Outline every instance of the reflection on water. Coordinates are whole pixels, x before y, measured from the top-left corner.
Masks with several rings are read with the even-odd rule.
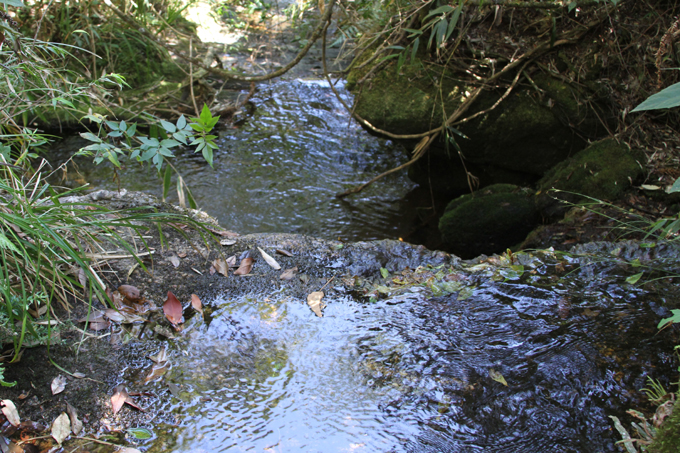
[[[350,119],[325,82],[297,80],[261,85],[253,101],[257,107],[255,114],[246,120],[240,128],[222,130],[215,155],[215,170],[211,169],[198,155],[179,155],[175,162],[192,191],[200,207],[218,219],[223,226],[243,234],[254,232],[283,232],[307,234],[328,239],[365,240],[407,236],[419,216],[417,207],[403,199],[415,186],[403,172],[388,176],[360,194],[345,200],[336,199],[335,194],[362,183],[404,161],[406,155],[401,147],[391,142],[371,136]],[[152,171],[129,164],[121,176],[121,186],[131,190],[142,190],[161,196],[160,183]],[[111,168],[93,168],[88,162],[80,161],[81,171],[95,187],[114,189],[118,186],[111,178]],[[73,151],[73,142],[63,146],[65,154]],[[173,194],[168,201],[176,201]]]
[[[406,294],[368,304],[343,296],[330,297],[324,318],[317,318],[302,301],[279,293],[235,299],[225,296],[214,301],[220,308],[208,326],[195,316],[172,352],[173,368],[162,383],[155,383],[164,424],[154,427],[157,436],[149,452],[201,452],[205,451],[294,452],[611,452],[618,451],[608,415],[621,415],[627,408],[640,405],[628,391],[645,386],[644,369],[670,369],[668,339],[654,335],[664,289],[647,293],[625,288],[624,278],[598,277],[587,280],[576,274],[565,281],[549,285],[548,266],[541,266],[532,284],[481,282],[471,297],[460,301],[454,296],[427,298],[421,286]],[[165,385],[169,382],[180,387],[179,398],[169,396]],[[507,387],[493,379],[491,370],[503,374]]]

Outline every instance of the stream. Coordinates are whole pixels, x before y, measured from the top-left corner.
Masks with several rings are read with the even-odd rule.
[[[224,227],[241,234],[275,232],[300,233],[322,238],[352,241],[406,237],[416,228],[421,219],[431,215],[431,200],[428,191],[418,190],[403,171],[384,178],[359,194],[344,200],[335,199],[335,194],[365,182],[404,161],[406,153],[400,145],[370,135],[350,118],[325,81],[297,79],[261,85],[252,102],[257,106],[253,115],[242,121],[239,127],[222,127],[214,157],[214,169],[210,168],[200,155],[180,152],[173,161],[192,191],[199,207],[218,219]],[[161,183],[154,170],[129,163],[120,174],[120,186],[130,190],[147,192],[161,197]],[[118,183],[112,179],[112,165],[94,166],[89,159],[77,159],[78,167],[84,178],[77,183],[89,182],[93,187],[114,190],[118,188]],[[58,164],[86,143],[79,138],[68,140],[57,146]],[[351,104],[350,96],[339,82],[338,87],[347,102]],[[173,188],[167,201],[176,202],[177,197]]]
[[[432,280],[370,300],[340,286],[327,289],[327,305],[322,318],[315,317],[301,297],[281,286],[244,294],[199,294],[212,315],[190,317],[181,336],[166,343],[172,367],[162,379],[145,384],[146,365],[130,366],[122,378],[133,387],[145,387],[153,398],[145,403],[157,414],[149,425],[154,437],[136,443],[148,452],[390,452],[394,453],[461,452],[616,452],[619,437],[609,416],[616,415],[630,428],[629,408],[654,412],[639,393],[651,377],[673,376],[675,333],[656,334],[658,321],[669,314],[666,304],[677,299],[677,288],[666,279],[644,286],[627,284],[625,278],[639,271],[609,252],[602,261],[547,253],[527,258],[523,271],[501,274],[492,264],[466,264],[454,271],[471,291],[435,290]],[[214,171],[199,156],[183,153],[175,159],[200,207],[218,219],[223,227],[242,234],[275,232],[296,233],[333,240],[354,241],[406,237],[428,213],[429,195],[417,194],[404,172],[393,174],[344,202],[333,195],[368,180],[404,160],[405,150],[392,142],[370,136],[349,119],[325,82],[314,80],[294,80],[263,85],[253,99],[257,111],[238,127],[221,130]],[[160,182],[147,170],[130,163],[121,173],[121,187],[161,195]],[[98,188],[116,189],[110,168],[77,161],[85,180]],[[82,144],[71,138],[57,147],[66,157]],[[677,266],[677,251],[669,268]]]
[[[339,286],[327,290],[328,304],[321,319],[288,287],[231,296],[225,292],[205,301],[215,309],[209,317],[192,316],[181,335],[167,344],[172,368],[160,379],[143,385],[149,367],[129,367],[123,379],[155,396],[145,404],[158,412],[153,421],[154,438],[141,444],[151,452],[457,452],[615,452],[618,438],[609,416],[619,416],[628,427],[633,419],[624,413],[631,408],[653,412],[638,390],[648,385],[647,377],[670,376],[677,365],[671,349],[678,336],[670,329],[657,335],[656,324],[670,312],[664,306],[678,296],[677,284],[662,280],[642,288],[624,281],[635,270],[608,252],[596,260],[589,256],[558,256],[550,252],[520,256],[525,270],[518,274],[501,262],[418,268],[411,276],[423,275],[423,284],[400,286],[374,301],[357,296]]]

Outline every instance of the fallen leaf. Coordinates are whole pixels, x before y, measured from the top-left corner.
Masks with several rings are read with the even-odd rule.
[[[113,413],[115,416],[125,403],[129,405],[141,411],[145,411],[141,407],[137,405],[128,393],[123,384],[119,384],[116,388],[111,398]]]
[[[236,256],[234,255],[227,258],[226,262],[229,267],[237,267],[236,262]]]
[[[139,302],[141,298],[140,297],[140,293],[139,289],[134,286],[130,285],[122,285],[118,287],[118,292],[126,299],[130,302]]]
[[[324,293],[320,291],[316,291],[311,293],[307,297],[307,302],[310,307],[315,314],[319,317],[323,317],[322,309],[325,307],[321,300],[324,296]]]
[[[111,324],[110,321],[106,320],[105,321],[99,322],[91,322],[87,325],[91,330],[98,331],[103,330],[109,328]]]
[[[236,244],[236,241],[231,239],[223,239],[219,241],[222,246],[230,246]]]
[[[153,437],[153,432],[145,428],[130,428],[126,430],[128,434],[129,434],[136,438],[136,439],[143,440],[149,439]],[[117,452],[115,453],[118,453],[120,450]]]
[[[171,363],[167,361],[162,362],[154,364],[151,369],[151,370],[145,379],[144,384],[158,379],[164,375],[171,367]]]
[[[78,435],[81,431],[83,427],[82,422],[78,418],[76,409],[69,403],[67,401],[67,412],[69,416],[71,424],[71,429],[74,435]]]
[[[191,304],[194,309],[203,315],[203,313],[202,304],[200,299],[197,295],[193,294],[191,296]]]
[[[51,436],[56,440],[59,445],[71,434],[71,424],[68,415],[63,411],[54,421],[51,428]]]
[[[185,258],[187,255],[187,253],[185,252],[178,252],[177,255],[179,258]]]
[[[0,402],[0,407],[2,407],[2,412],[10,423],[14,426],[18,426],[20,423],[20,419],[15,405],[11,400],[5,399]]]
[[[168,383],[167,385],[169,390],[174,397],[180,399],[180,393],[179,388],[176,384],[172,383]]]
[[[246,257],[241,260],[239,268],[235,271],[234,270],[234,275],[247,275],[252,269],[253,264],[255,260],[251,257]]]
[[[271,267],[276,270],[280,270],[281,268],[277,261],[264,251],[262,248],[258,247],[258,249],[260,252],[263,258],[267,264]]]
[[[60,375],[53,379],[51,383],[51,390],[53,395],[55,395],[62,392],[65,388],[67,381],[65,377],[66,376]]]
[[[141,451],[135,448],[129,447],[124,447],[115,451],[115,453],[141,453]]]
[[[494,370],[495,369],[490,369],[489,372],[490,377],[495,381],[496,381],[502,384],[507,387],[508,385],[505,379],[501,373]]]
[[[292,257],[293,255],[292,253],[286,250],[282,249],[276,249],[276,253],[278,253],[280,254],[288,257]]]
[[[170,258],[168,258],[171,263],[175,268],[179,267],[180,263],[180,261],[179,257],[175,254],[172,255],[168,257]]]
[[[176,330],[180,330],[178,325],[182,322],[182,308],[181,304],[172,292],[168,291],[167,298],[163,306],[163,311],[166,317],[170,322]]]
[[[106,321],[104,317],[105,313],[104,311],[100,310],[96,310],[91,312],[86,316],[79,319],[78,318],[78,322],[83,322],[87,323],[94,322],[102,322]]]
[[[214,267],[216,271],[225,276],[228,276],[228,271],[229,267],[225,259],[220,257],[220,258],[215,259],[212,263],[213,268]]]
[[[87,285],[87,277],[84,270],[83,271],[82,267],[79,267],[78,270],[78,278],[79,282],[82,286],[84,289]]]
[[[116,310],[112,309],[105,309],[104,312],[107,318],[112,321],[115,322],[120,322],[124,320],[125,316],[120,312]]]
[[[166,346],[163,346],[159,352],[154,356],[149,356],[149,359],[158,364],[163,363],[167,361],[167,350]]]
[[[223,237],[231,237],[229,238],[237,237],[240,235],[237,233],[232,232],[224,230],[219,230],[211,228],[208,228],[208,230],[214,233]]]
[[[78,379],[81,379],[86,377],[87,376],[83,373],[79,372],[75,372],[71,375],[74,377]]]
[[[112,408],[114,416],[116,415],[125,403],[127,398],[130,398],[123,384],[117,386],[111,398]]]
[[[293,268],[287,269],[281,274],[279,278],[283,280],[290,280],[294,278],[295,274],[298,270],[298,269],[299,268],[295,267]]]

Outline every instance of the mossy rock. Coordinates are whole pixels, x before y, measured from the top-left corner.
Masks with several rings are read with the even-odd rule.
[[[459,197],[450,202],[439,222],[439,227],[446,249],[463,258],[469,258],[484,254],[498,253],[521,241],[538,223],[537,211],[531,196],[532,192],[510,184],[497,184],[477,192]]]
[[[642,176],[645,160],[643,152],[631,150],[626,144],[618,142],[614,139],[606,139],[601,141],[594,143],[571,158],[555,166],[538,183],[539,194],[537,198],[537,204],[545,216],[552,218],[562,215],[568,206],[561,202],[573,203],[584,202],[593,199],[609,201],[614,201],[620,198],[633,182]],[[556,188],[559,192],[550,191]]]
[[[651,445],[648,446],[646,451],[649,453],[677,453],[680,449],[680,404],[676,402],[674,408],[672,415],[664,421],[663,425],[659,429]]]

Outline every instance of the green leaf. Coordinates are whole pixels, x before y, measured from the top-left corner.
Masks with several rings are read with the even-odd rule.
[[[470,297],[474,294],[474,291],[475,287],[473,286],[469,286],[471,287],[466,287],[461,290],[457,298],[458,301],[464,300]]]
[[[640,279],[644,273],[645,272],[641,272],[636,274],[635,274],[626,278],[626,282],[632,284],[636,284]]]
[[[668,193],[671,193],[680,192],[680,178],[679,178],[675,180],[675,181],[668,191]]]
[[[85,139],[91,141],[98,143],[102,143],[102,140],[97,136],[89,132],[84,132],[86,133],[80,133],[80,136]]]
[[[388,278],[390,274],[389,275],[389,271],[385,268],[381,267],[380,269],[380,273],[383,278]]]
[[[170,187],[171,183],[172,169],[169,164],[168,166],[167,164],[165,171],[163,181],[163,200],[164,202],[169,192]]]
[[[167,132],[172,134],[172,133],[176,132],[177,129],[175,125],[169,122],[164,120],[160,120],[160,122],[162,126]]]
[[[204,158],[212,168],[213,166],[213,151],[210,147],[206,146],[202,151],[202,154]]]
[[[2,0],[2,4],[3,3],[8,6],[20,7],[24,7],[25,6],[23,2],[20,0]]]
[[[414,63],[415,59],[419,46],[419,44],[420,40],[418,36],[413,42],[412,45],[411,57],[410,61]]]
[[[490,377],[495,381],[496,381],[507,387],[508,385],[505,379],[501,373],[490,368],[489,373]]]
[[[13,251],[17,253],[20,253],[15,244],[10,241],[9,240],[1,231],[0,234],[0,248],[4,249],[8,249]]]
[[[206,103],[205,105],[205,102],[199,118],[203,124],[206,124],[210,122],[213,118],[213,117]]]
[[[448,40],[455,29],[461,13],[463,5],[463,1],[461,0],[458,6],[452,15],[448,25],[448,28],[445,39]]]
[[[185,128],[187,124],[186,117],[185,119],[184,115],[181,115],[176,124],[177,128],[177,129],[181,130]]]
[[[673,316],[661,320],[656,328],[660,329],[668,324],[676,323],[680,322],[680,310],[676,309],[670,310],[673,314]]]
[[[165,139],[161,141],[160,146],[167,148],[172,148],[180,145],[181,143],[175,140],[171,139]]]
[[[442,14],[450,12],[454,10],[454,8],[448,5],[444,5],[431,11],[427,14],[426,18],[435,15]]]
[[[680,83],[676,83],[651,96],[632,110],[631,112],[650,110],[666,109],[676,107],[680,105]]]
[[[149,439],[153,437],[153,433],[149,430],[144,428],[129,428],[126,432],[135,438],[141,440],[145,440]]]

